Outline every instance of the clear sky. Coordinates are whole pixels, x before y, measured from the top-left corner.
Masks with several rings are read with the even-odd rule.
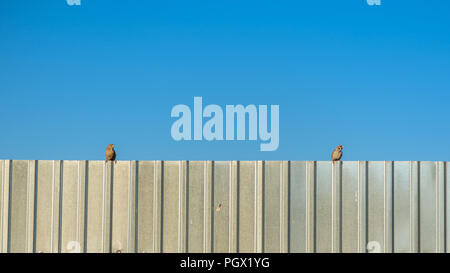
[[[81,0],[81,6],[68,6],[65,0],[0,0],[0,159],[104,159],[104,151],[108,143],[115,143],[118,160],[232,160],[328,160],[335,145],[344,144],[344,160],[450,160],[450,0],[381,0],[381,6],[369,6],[365,0],[255,1],[248,0],[132,1]],[[193,96],[202,96],[204,105],[248,104],[280,105],[280,146],[275,152],[260,152],[260,141],[173,141],[170,129],[175,119],[170,116],[171,108],[179,103],[193,107]]]

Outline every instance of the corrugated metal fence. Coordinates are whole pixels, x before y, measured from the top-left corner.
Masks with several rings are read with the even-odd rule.
[[[119,161],[115,164],[96,161],[20,161],[0,160],[0,252],[242,252],[446,252],[448,244],[447,185],[450,176],[447,162],[344,162],[340,163],[304,161]]]

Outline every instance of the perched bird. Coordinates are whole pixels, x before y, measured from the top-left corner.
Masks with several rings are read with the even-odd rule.
[[[106,149],[105,154],[105,161],[112,161],[116,162],[116,153],[114,149],[114,144],[109,144]]]
[[[340,161],[341,158],[343,153],[342,152],[342,148],[343,150],[344,146],[340,145],[338,146],[337,146],[335,150],[333,152],[331,158],[332,156],[332,161]]]

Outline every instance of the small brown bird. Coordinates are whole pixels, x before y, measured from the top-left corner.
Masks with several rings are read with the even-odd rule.
[[[344,146],[340,145],[338,146],[337,146],[335,150],[333,152],[331,158],[332,156],[332,161],[340,161],[340,160],[342,157],[342,148],[343,150]]]
[[[109,144],[106,149],[105,154],[106,162],[109,161],[114,161],[116,164],[116,153],[114,149],[114,144]]]

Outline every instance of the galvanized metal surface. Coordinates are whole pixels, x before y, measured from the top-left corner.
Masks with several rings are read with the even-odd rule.
[[[20,161],[0,160],[0,252],[241,252],[446,252],[449,241],[448,230],[447,203],[449,174],[447,162],[360,162],[240,161],[225,162],[201,161],[119,161],[115,164],[98,161]]]

